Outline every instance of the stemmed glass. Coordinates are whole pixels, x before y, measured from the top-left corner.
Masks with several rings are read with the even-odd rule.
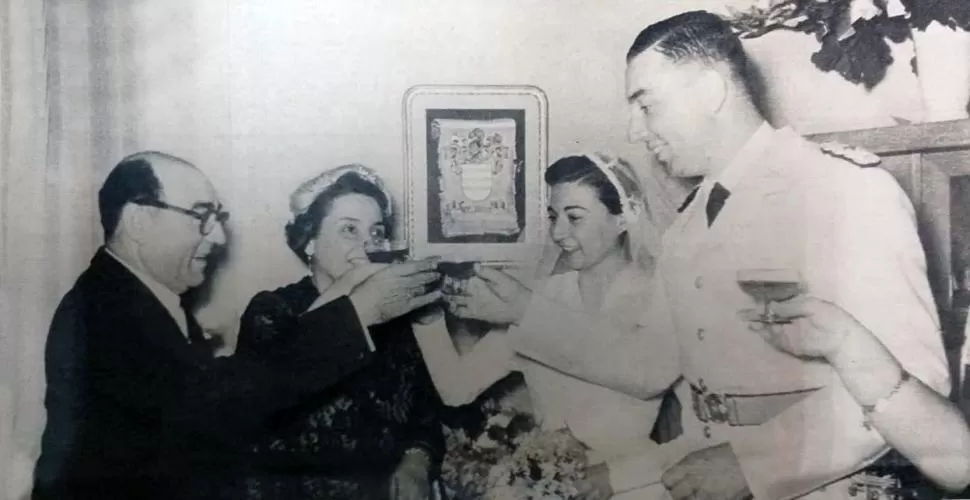
[[[770,329],[772,325],[787,324],[791,322],[780,318],[771,310],[771,302],[784,301],[793,298],[803,291],[803,280],[797,270],[784,268],[763,268],[759,269],[740,269],[737,274],[737,282],[744,292],[755,299],[759,304],[763,304],[763,311],[758,321]]]
[[[365,249],[368,259],[371,263],[384,263],[388,264],[407,261],[409,256],[409,250],[406,245],[398,242],[393,242],[386,240],[382,240],[366,245]]]

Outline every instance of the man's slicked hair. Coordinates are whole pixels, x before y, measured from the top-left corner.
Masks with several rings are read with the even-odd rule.
[[[707,64],[726,63],[740,82],[747,86],[748,62],[743,46],[727,22],[715,14],[704,11],[688,11],[663,20],[649,26],[639,33],[628,51],[626,58],[628,63],[645,51],[652,48],[674,62],[695,61]]]

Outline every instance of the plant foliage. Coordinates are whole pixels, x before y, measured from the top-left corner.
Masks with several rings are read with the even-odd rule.
[[[766,0],[759,3],[744,11],[731,10],[728,20],[741,38],[754,38],[779,29],[813,34],[819,43],[819,49],[811,55],[811,60],[822,72],[834,71],[853,84],[859,84],[870,90],[883,80],[890,65],[894,62],[889,42],[900,43],[910,37],[911,29],[924,30],[933,20],[953,29],[970,29],[970,0]]]

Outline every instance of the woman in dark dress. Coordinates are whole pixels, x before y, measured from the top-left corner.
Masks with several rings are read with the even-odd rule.
[[[247,474],[245,499],[369,499],[420,500],[431,498],[437,468],[444,451],[439,412],[441,404],[423,362],[406,315],[368,328],[379,359],[346,380],[276,418],[268,436],[255,449],[253,472]],[[369,253],[388,249],[392,218],[390,198],[376,174],[360,164],[336,168],[304,183],[291,197],[292,221],[286,226],[287,244],[308,267],[311,274],[299,281],[276,290],[255,295],[243,315],[236,355],[267,354],[261,351],[294,328],[300,315],[319,304],[350,292],[340,278],[353,269],[381,268],[370,263]]]

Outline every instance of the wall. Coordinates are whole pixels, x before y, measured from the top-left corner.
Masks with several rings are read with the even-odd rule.
[[[485,2],[435,0],[328,2],[302,0],[205,3],[142,1],[134,11],[137,32],[154,34],[142,40],[135,61],[141,95],[137,147],[168,150],[194,160],[211,175],[232,208],[234,220],[234,258],[214,283],[213,304],[201,313],[205,322],[229,327],[252,292],[293,279],[302,272],[283,245],[282,224],[286,217],[286,195],[302,180],[328,167],[355,161],[378,168],[396,193],[403,193],[401,97],[414,84],[533,84],[545,90],[549,100],[549,158],[587,149],[614,149],[633,161],[645,162],[641,147],[627,143],[623,74],[625,50],[636,33],[650,22],[688,8],[724,9],[725,1],[651,2],[625,0],[609,2],[496,0]],[[871,95],[831,74],[822,74],[808,62],[815,41],[807,35],[780,33],[747,42],[753,57],[761,63],[775,120],[808,132],[893,124],[890,114],[917,119],[919,111],[908,66],[898,69]]]
[[[201,319],[208,326],[232,331],[242,307],[255,291],[286,283],[303,273],[283,244],[282,223],[287,217],[287,195],[300,181],[326,168],[353,161],[377,167],[395,193],[403,194],[402,96],[415,84],[533,84],[545,90],[549,100],[549,158],[590,149],[614,150],[647,170],[643,147],[626,143],[626,105],[623,93],[624,53],[637,32],[652,21],[692,7],[722,11],[727,3],[744,4],[750,0],[610,1],[560,0],[330,0],[128,0],[50,0],[47,15],[48,75],[41,72],[34,85],[48,90],[50,110],[46,159],[16,165],[32,189],[21,189],[24,183],[4,183],[2,207],[17,207],[18,225],[3,234],[10,241],[35,242],[43,248],[15,253],[35,259],[35,294],[24,300],[32,311],[6,323],[21,333],[18,342],[20,387],[17,432],[23,441],[35,443],[43,426],[43,336],[51,310],[100,244],[94,196],[106,173],[122,155],[141,149],[163,150],[192,160],[211,176],[232,212],[233,257],[217,276]],[[817,70],[808,62],[814,41],[806,35],[779,33],[746,42],[767,81],[772,119],[807,132],[893,124],[892,115],[917,120],[920,112],[906,44],[897,48],[900,64],[872,95]],[[8,255],[4,255],[8,270],[23,266]],[[683,193],[671,188],[676,201]],[[43,202],[45,210],[30,210]]]
[[[286,218],[287,194],[302,180],[326,168],[356,160],[379,169],[395,193],[403,193],[402,96],[415,84],[533,84],[545,90],[549,100],[549,158],[594,148],[619,150],[632,159],[642,160],[641,148],[627,144],[623,86],[624,53],[633,35],[653,19],[676,12],[675,4],[622,2],[612,8],[581,1],[552,2],[530,1],[453,2],[437,0],[394,2],[250,2],[201,7],[195,11],[196,59],[179,78],[153,78],[143,84],[147,112],[139,125],[140,146],[170,150],[196,160],[215,179],[233,210],[235,255],[215,285],[213,304],[201,314],[209,324],[230,323],[257,289],[275,286],[303,273],[283,244],[282,223]],[[158,19],[159,12],[146,11],[138,17],[144,25],[146,19]],[[190,106],[162,97],[174,94],[191,102]],[[702,6],[716,6],[717,2],[695,2]],[[139,72],[151,71],[150,61]]]

